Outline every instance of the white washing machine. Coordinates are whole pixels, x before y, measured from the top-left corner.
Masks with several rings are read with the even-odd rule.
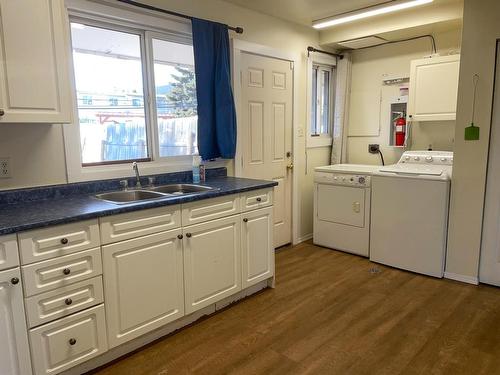
[[[368,257],[369,255],[371,178],[372,173],[381,167],[371,165],[340,164],[315,168],[314,201],[314,225],[313,242],[318,245],[348,252]]]
[[[372,185],[370,248],[370,260],[403,269],[436,277],[443,277],[445,262],[450,184],[452,170],[453,152],[427,151],[406,151],[396,165],[381,167],[373,174]]]

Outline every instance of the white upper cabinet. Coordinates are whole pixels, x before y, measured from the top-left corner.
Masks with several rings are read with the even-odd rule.
[[[409,95],[408,108],[408,119],[415,121],[432,121],[455,120],[456,116],[456,111],[459,73],[460,55],[445,56],[414,60],[411,63]]]
[[[69,73],[70,57],[69,36],[67,14],[63,0],[0,0],[0,21],[1,25],[0,44],[0,123],[70,123],[72,117]]]

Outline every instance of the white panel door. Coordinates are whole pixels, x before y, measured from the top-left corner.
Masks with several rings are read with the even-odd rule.
[[[484,211],[483,232],[480,260],[479,277],[480,282],[500,286],[500,49],[500,41],[497,50],[497,60],[495,85],[493,114],[491,134],[489,156],[486,194]]]
[[[103,257],[105,301],[107,319],[109,347],[114,347],[164,325],[183,316],[184,312],[183,266],[182,251],[182,239],[180,229],[146,236],[102,247]]]
[[[242,289],[246,288],[270,277],[274,275],[274,257],[273,234],[273,209],[271,207],[252,211],[243,214],[242,235]]]
[[[0,0],[0,20],[1,24],[0,45],[0,108],[5,113],[0,118],[0,122],[11,123],[19,122],[32,123],[71,123],[71,100],[69,79],[70,53],[67,16],[63,0]]]
[[[19,268],[9,270],[0,272],[0,374],[17,375],[28,375],[32,373],[28,342],[27,331],[23,302],[23,297],[20,272]]]
[[[240,262],[241,256],[240,234],[241,228],[241,215],[237,215],[211,221],[206,223],[189,226],[184,228],[184,265],[185,287],[185,307],[188,314],[214,303],[241,290],[241,266]]]
[[[247,53],[241,53],[241,76],[240,131],[242,135],[240,137],[242,176],[252,178],[271,180],[279,183],[274,192],[274,243],[275,247],[281,246],[291,242],[291,214],[292,200],[291,196],[292,168],[292,155],[293,71],[291,62]]]

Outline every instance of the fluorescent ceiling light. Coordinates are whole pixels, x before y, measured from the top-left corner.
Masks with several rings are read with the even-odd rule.
[[[381,4],[342,14],[313,22],[313,28],[319,29],[354,21],[370,17],[384,14],[418,6],[432,2],[434,0],[395,0]]]

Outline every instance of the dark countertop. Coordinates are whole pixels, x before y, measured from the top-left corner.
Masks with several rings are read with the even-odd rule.
[[[276,182],[270,181],[231,177],[218,177],[206,180],[205,185],[220,189],[201,194],[171,197],[166,197],[161,199],[134,203],[120,204],[114,204],[100,200],[91,195],[77,195],[68,197],[0,205],[0,235],[15,233],[32,229],[85,220],[122,213],[189,202],[276,186]]]

